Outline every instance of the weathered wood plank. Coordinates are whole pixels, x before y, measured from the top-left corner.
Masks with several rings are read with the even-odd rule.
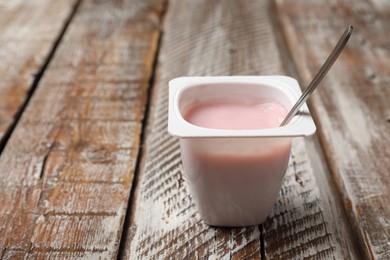
[[[186,75],[283,74],[285,70],[270,20],[270,2],[261,1],[170,1],[165,22],[163,42],[160,54],[158,71],[153,91],[153,99],[148,121],[148,127],[136,189],[132,201],[132,212],[130,216],[124,256],[132,259],[157,258],[245,259],[260,259],[262,253],[261,244],[263,235],[268,249],[272,247],[272,251],[265,252],[268,258],[281,258],[288,255],[292,259],[306,256],[321,259],[333,258],[337,259],[352,258],[358,255],[351,240],[349,226],[342,214],[337,208],[337,198],[327,189],[322,189],[315,178],[312,164],[321,164],[321,160],[309,158],[303,139],[297,139],[294,145],[292,158],[283,189],[277,202],[272,216],[264,223],[264,231],[258,226],[236,229],[212,228],[203,223],[192,201],[186,184],[183,178],[178,141],[167,134],[167,123],[168,81],[174,77]],[[312,146],[309,151],[313,153],[319,153]],[[317,167],[327,174],[326,167]]]
[[[347,24],[356,26],[354,34],[346,50],[324,81],[312,100],[312,108],[321,127],[319,131],[326,154],[351,222],[358,233],[366,258],[388,259],[390,255],[390,149],[390,126],[389,122],[390,108],[389,97],[390,67],[388,63],[390,59],[389,32],[390,24],[390,7],[388,1],[338,1],[334,3],[327,1],[312,2],[279,0],[277,5],[285,33],[302,81],[307,84],[330,51]]]
[[[322,163],[315,157],[320,157],[317,153],[318,149],[314,149],[312,142],[308,141],[306,147],[303,141],[296,140],[293,147],[288,169],[280,195],[269,219],[264,224],[265,253],[268,259],[305,259],[309,258],[318,259],[359,259],[360,254],[354,244],[356,240],[344,215],[345,213],[334,195],[334,189],[329,185],[333,185],[331,180],[326,179],[323,175],[330,174],[326,170],[318,167]]]
[[[0,1],[0,100],[0,144],[5,141],[3,138],[6,133],[15,122],[15,118],[33,85],[34,80],[39,76],[49,58],[49,56],[55,46],[55,42],[62,32],[76,5],[80,1],[76,0],[67,1],[62,0],[56,1],[42,0],[40,1]]]
[[[149,82],[152,75],[153,63],[160,33],[159,22],[162,5],[161,1],[128,0],[124,1],[101,1],[85,0],[80,6],[42,80],[0,157],[0,251],[4,260],[21,257],[67,259],[81,258],[92,259],[100,258],[111,259],[117,255],[136,162]]]

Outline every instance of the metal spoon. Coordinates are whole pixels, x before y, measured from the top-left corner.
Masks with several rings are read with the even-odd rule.
[[[350,25],[349,25],[333,50],[314,78],[298,100],[289,112],[285,119],[283,121],[280,126],[286,125],[296,114],[300,108],[306,101],[318,85],[334,63],[344,48],[350,37],[354,28]]]

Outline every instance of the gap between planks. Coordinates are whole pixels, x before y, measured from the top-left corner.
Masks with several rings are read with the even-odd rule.
[[[260,254],[261,260],[266,260],[265,245],[264,231],[264,227],[263,224],[260,224],[259,226],[260,236],[259,241],[260,239]]]
[[[117,259],[125,259],[124,255],[126,247],[126,240],[128,236],[128,231],[130,230],[130,226],[132,215],[132,209],[131,205],[136,201],[135,196],[135,192],[137,189],[139,181],[138,177],[140,172],[142,159],[144,155],[144,145],[146,140],[147,128],[147,124],[150,114],[150,106],[152,98],[153,91],[153,87],[155,84],[157,75],[158,59],[160,52],[162,40],[164,33],[164,26],[165,16],[168,10],[169,0],[164,0],[162,6],[162,10],[159,16],[159,22],[160,24],[158,40],[153,59],[153,64],[152,69],[148,83],[147,95],[143,120],[142,118],[141,128],[140,143],[139,150],[135,164],[135,169],[134,173],[133,184],[131,188],[126,212],[120,240],[119,248],[117,254]]]
[[[14,117],[14,120],[8,128],[4,134],[4,135],[0,140],[0,157],[7,143],[16,127],[20,119],[28,105],[35,91],[38,87],[41,80],[44,74],[55,54],[63,38],[79,7],[82,1],[83,0],[77,0],[70,12],[69,15],[65,21],[63,26],[59,34],[55,39],[47,57],[42,66],[34,76],[34,79],[30,87],[27,92],[24,100],[20,106]]]

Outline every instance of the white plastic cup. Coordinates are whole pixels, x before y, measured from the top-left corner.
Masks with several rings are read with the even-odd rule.
[[[293,118],[288,125],[282,127],[254,130],[229,130],[205,128],[194,125],[186,121],[183,116],[192,107],[197,104],[213,100],[234,99],[271,99],[283,104],[289,111],[301,94],[299,84],[295,79],[284,76],[227,76],[225,77],[183,77],[174,79],[169,82],[169,109],[168,130],[171,135],[180,137],[181,156],[184,168],[185,179],[188,183],[191,195],[205,223],[214,226],[244,226],[257,225],[263,222],[270,213],[280,190],[287,167],[291,149],[292,137],[312,135],[316,129],[306,104],[302,107],[299,114]]]

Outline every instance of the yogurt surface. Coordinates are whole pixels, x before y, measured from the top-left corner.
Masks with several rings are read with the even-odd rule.
[[[207,128],[243,130],[271,128],[278,127],[286,116],[288,112],[286,108],[280,103],[272,101],[253,101],[247,102],[230,100],[228,101],[216,101],[196,104],[190,108],[184,116],[184,119],[194,125]]]

